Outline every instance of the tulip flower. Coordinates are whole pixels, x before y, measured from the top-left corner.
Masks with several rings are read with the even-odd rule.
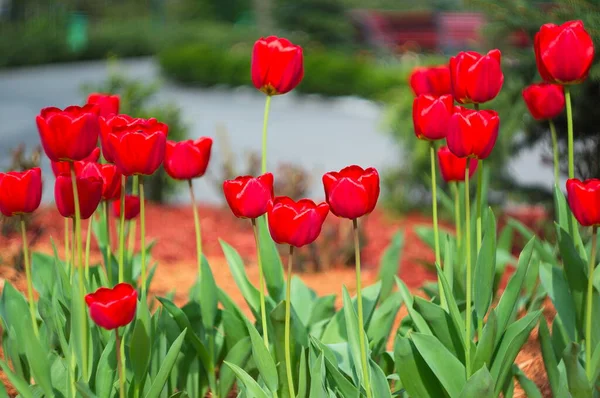
[[[42,188],[41,169],[37,167],[21,172],[13,171],[5,173],[0,173],[0,212],[7,217],[26,214],[34,212],[40,205],[42,193]]]
[[[145,119],[137,118],[133,118],[127,115],[122,114],[120,115],[115,115],[111,117],[99,117],[100,133],[100,140],[102,148],[102,153],[107,162],[114,163],[114,158],[112,149],[108,143],[108,135],[112,133],[120,135],[126,130],[126,127],[130,127],[147,122]],[[149,119],[148,121],[152,120],[156,119]]]
[[[563,86],[555,84],[545,83],[541,83],[539,84],[533,84],[525,88],[522,93],[526,105],[534,119],[539,120],[548,120],[556,118],[564,110],[565,104],[565,99]]]
[[[188,140],[180,142],[167,141],[165,154],[164,165],[165,170],[170,177],[179,180],[189,180],[203,176],[206,171],[211,156],[212,139],[207,137],[202,137],[196,140]]]
[[[137,303],[137,291],[130,285],[126,283],[119,283],[112,289],[101,287],[93,293],[85,295],[85,300],[88,307],[91,319],[99,326],[107,330],[112,330],[126,326],[133,321],[136,313]]]
[[[583,226],[596,226],[600,225],[600,179],[590,179],[583,181],[576,179],[569,179],[566,184],[569,206],[577,221]]]
[[[81,219],[86,219],[90,218],[96,209],[102,198],[103,180],[96,167],[91,165],[86,165],[81,172],[76,178],[77,189],[80,208]],[[56,178],[54,194],[57,207],[60,213],[64,217],[75,217],[75,208],[72,181],[70,175],[62,174]]]
[[[561,25],[549,24],[543,25],[535,36],[534,45],[537,67],[542,78],[547,82],[561,84],[575,84],[584,81],[587,77],[594,59],[594,47],[592,39],[581,21],[568,21]]]
[[[120,197],[121,189],[121,175],[116,165],[112,164],[97,164],[103,181],[102,200],[112,200],[116,199]]]
[[[124,214],[125,220],[131,220],[135,218],[139,215],[140,211],[140,199],[138,196],[130,195],[125,195],[124,210]],[[113,209],[113,213],[116,218],[120,218],[121,214],[121,203],[120,198],[112,202]]]
[[[112,132],[108,134],[107,147],[112,155],[114,162],[117,166],[122,174],[126,176],[137,175],[151,175],[159,168],[163,161],[165,152],[167,133],[168,129],[165,124],[154,121],[145,121],[122,126],[115,127]]]
[[[93,93],[88,96],[87,103],[96,105],[99,117],[110,117],[118,114],[120,106],[120,97],[117,95],[103,94],[97,93]]]
[[[428,95],[419,95],[413,102],[413,121],[415,134],[419,139],[430,140],[438,140],[446,137],[448,122],[454,111],[454,101],[452,95],[446,95],[439,97],[435,97]]]
[[[99,126],[96,105],[89,104],[82,107],[76,106],[69,106],[63,110],[54,107],[44,108],[36,118],[36,121],[43,148],[46,154],[51,161],[76,161],[83,160],[89,156],[97,145],[99,130]]]
[[[287,244],[298,248],[311,243],[319,236],[323,224],[329,212],[329,205],[326,203],[315,204],[312,200],[304,199],[296,202],[288,197],[275,197],[270,203],[267,218],[270,232],[274,241],[280,244]]]
[[[416,67],[412,72],[409,78],[409,82],[415,96],[424,95],[441,96],[452,93],[451,84],[450,71],[448,65],[439,65],[441,66],[425,67]]]
[[[501,90],[503,84],[504,78],[501,68],[501,53],[498,49],[489,51],[485,56],[473,51],[461,52],[456,56],[450,58],[450,70],[453,96],[460,104],[473,103],[477,104],[487,102],[495,98]]]
[[[372,168],[364,169],[355,165],[351,165],[337,172],[333,171],[325,174],[322,178],[325,190],[326,198],[332,213],[338,217],[350,219],[356,219],[372,212],[376,205],[380,191],[380,182],[379,175],[376,169]]]
[[[447,183],[454,182],[460,182],[464,181],[467,158],[458,157],[451,152],[447,146],[444,146],[438,149],[438,158],[440,166],[440,170],[443,178]],[[469,178],[471,178],[477,169],[478,161],[476,158],[469,158]]]
[[[96,147],[89,156],[84,159],[80,161],[73,162],[75,167],[76,174],[79,174],[81,170],[87,163],[92,162],[97,162],[100,157],[100,148]],[[70,174],[71,170],[71,162],[67,161],[63,161],[57,162],[51,161],[51,167],[56,178],[61,174]]]
[[[450,119],[448,126],[447,144],[450,151],[455,155],[459,157],[474,157],[480,159],[484,159],[489,156],[494,146],[497,139],[499,127],[499,118],[497,112],[488,110],[477,111],[468,109],[461,107],[456,107],[455,112]]]
[[[252,54],[251,74],[253,83],[256,88],[269,96],[274,95],[284,94],[292,90],[299,84],[303,77],[304,72],[303,67],[303,51],[300,46],[292,44],[288,39],[272,36],[257,40],[254,46]]]
[[[239,218],[244,218],[255,219],[266,213],[268,208],[269,202],[273,197],[273,176],[270,172],[257,177],[247,176],[242,176],[238,177],[233,180],[226,180],[223,184],[223,189],[226,200],[234,215]]]

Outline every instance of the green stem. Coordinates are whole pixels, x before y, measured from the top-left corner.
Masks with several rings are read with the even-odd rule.
[[[196,242],[197,253],[198,271],[199,279],[201,276],[202,250],[201,227],[199,217],[195,196],[193,189],[193,183],[191,179],[188,182],[189,186],[193,212],[194,222],[195,226]]]
[[[255,240],[257,253],[257,260],[259,271],[259,283],[260,305],[261,317],[263,332],[263,337],[265,345],[269,350],[268,328],[267,325],[266,311],[265,296],[265,287],[261,256],[259,240],[259,234],[256,219],[251,220],[253,228]]]
[[[88,375],[88,336],[86,322],[87,324],[87,317],[85,301],[85,296],[84,275],[82,267],[83,264],[82,253],[81,216],[77,185],[75,167],[73,162],[71,162],[71,177],[74,200],[75,216],[75,225],[77,249],[77,267],[73,267],[78,269],[80,299],[82,300],[81,309],[81,327],[80,332],[82,335],[82,370],[84,378],[87,379]]]
[[[65,266],[69,269],[69,273],[71,273],[70,266],[71,260],[70,260],[69,229],[69,218],[65,216],[64,221],[64,225],[65,253]]]
[[[135,246],[136,232],[137,221],[134,217],[134,219],[128,221],[128,229],[127,227],[128,235],[128,257],[131,261],[134,255]],[[138,195],[139,178],[142,178],[135,175],[132,178],[132,195]]]
[[[108,201],[103,201],[103,208],[105,221],[106,231],[106,260],[105,264],[108,280],[111,287],[113,286],[112,265],[111,241],[110,230],[110,225],[109,210]]]
[[[477,249],[478,254],[481,247],[482,239],[482,192],[483,180],[484,164],[483,160],[479,160],[479,168],[477,172],[477,180],[476,203],[476,210],[477,214],[476,225]],[[466,160],[469,162],[469,159]]]
[[[119,385],[119,398],[125,398],[125,380],[123,376],[124,363],[124,358],[121,354],[121,338],[118,333],[118,329],[119,328],[115,329],[116,345],[116,352],[118,369]]]
[[[361,282],[361,273],[360,250],[358,223],[357,219],[352,219],[353,226],[354,238],[356,273],[358,318],[358,320],[360,349],[363,372],[363,376],[367,398],[372,398],[372,393],[370,385],[369,369],[369,365],[365,343],[364,322],[362,299]]]
[[[87,281],[88,279],[88,282],[90,278],[89,269],[90,263],[89,261],[91,245],[93,222],[94,215],[92,215],[89,220],[88,223],[88,227],[86,236],[85,257],[85,275]]]
[[[262,140],[262,165],[261,170],[264,175],[267,171],[267,130],[269,113],[271,100],[271,96],[267,94],[265,104],[263,121]]]
[[[455,216],[456,238],[457,244],[457,248],[461,248],[462,242],[462,229],[461,225],[460,196],[459,183],[455,182],[453,186],[454,190],[454,194]]]
[[[119,252],[118,275],[118,282],[120,283],[124,282],[124,269],[125,247],[125,203],[126,181],[126,176],[123,175],[121,178],[121,184],[120,211],[119,234]]]
[[[71,284],[74,285],[75,277],[75,267],[76,249],[76,245],[75,243],[77,238],[76,237],[76,222],[75,218],[72,219],[71,236],[71,272],[70,276]]]
[[[291,327],[291,281],[292,275],[293,253],[294,246],[290,245],[289,251],[287,275],[286,294],[285,311],[286,309],[285,322],[285,355],[287,379],[290,396],[290,398],[294,398],[296,395],[294,389],[292,370],[292,363],[290,343]]]
[[[25,269],[27,284],[27,288],[30,311],[31,318],[34,331],[36,337],[39,337],[39,332],[36,317],[35,303],[34,301],[32,280],[31,273],[31,269],[27,239],[25,219],[23,215],[21,215],[20,222],[22,236],[23,252]]]
[[[555,186],[559,186],[560,169],[559,166],[559,151],[558,147],[557,134],[555,124],[553,120],[549,120],[549,124],[551,135],[553,150],[553,156],[554,174]]]
[[[585,336],[586,360],[585,367],[588,380],[592,381],[594,367],[592,363],[592,318],[593,296],[593,288],[594,270],[596,262],[597,236],[597,226],[593,226],[592,231],[592,243],[591,252],[588,270],[587,302],[586,305],[586,331]]]
[[[141,266],[141,283],[142,299],[145,304],[146,292],[147,289],[146,284],[147,275],[146,264],[146,256],[145,233],[145,208],[144,187],[143,176],[139,175],[139,185],[140,207],[140,224]]]
[[[573,131],[573,120],[571,98],[570,87],[567,85],[564,86],[567,119],[568,141],[568,173],[569,179],[574,178],[574,154]],[[575,218],[572,213],[570,227],[570,231],[571,236],[575,236],[575,231],[577,231],[577,223]]]
[[[465,173],[465,203],[466,221],[465,225],[466,231],[466,293],[466,316],[465,327],[466,331],[465,338],[465,352],[466,364],[467,378],[471,376],[471,358],[470,354],[471,348],[472,304],[472,289],[471,250],[471,237],[470,214],[469,163],[467,161]]]
[[[432,197],[433,226],[434,230],[434,238],[435,260],[438,266],[442,267],[440,252],[439,235],[438,215],[437,196],[437,186],[436,177],[437,171],[436,165],[435,146],[434,141],[430,141],[430,153],[431,175]],[[445,297],[443,290],[443,286],[440,279],[438,277],[438,288],[441,306],[445,308],[447,307]]]

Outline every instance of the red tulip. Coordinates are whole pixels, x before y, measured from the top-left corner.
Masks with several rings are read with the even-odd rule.
[[[120,103],[120,97],[117,95],[93,93],[88,96],[87,104],[96,104],[98,111],[98,115],[102,117],[109,117],[115,115],[119,113]]]
[[[566,184],[569,206],[574,216],[582,226],[596,226],[600,225],[600,179],[590,179],[583,181],[576,179],[569,179]]]
[[[113,164],[97,164],[103,181],[102,198],[104,200],[112,200],[120,197],[121,193],[121,174],[118,170],[117,166]]]
[[[534,48],[538,70],[544,80],[551,83],[566,84],[575,84],[584,81],[587,77],[594,58],[594,47],[592,39],[585,29],[581,21],[569,21],[559,26],[552,24],[544,24],[535,36]]]
[[[489,156],[494,146],[497,139],[499,127],[499,118],[497,112],[488,110],[477,111],[468,109],[461,107],[456,107],[455,112],[450,119],[448,126],[447,144],[450,151],[455,155],[459,157],[475,157],[479,159],[484,159]]]
[[[121,115],[114,115],[114,116],[105,118],[101,117],[99,118],[100,132],[100,140],[102,148],[102,153],[107,162],[114,163],[114,159],[113,152],[108,144],[108,135],[112,133],[121,134],[124,130],[124,126],[133,126],[146,121],[145,119],[135,118],[123,114]]]
[[[53,161],[75,161],[82,160],[89,156],[97,145],[99,130],[97,111],[95,105],[89,104],[82,107],[76,106],[70,106],[61,111],[59,108],[51,107],[42,109],[36,120],[43,148],[47,156]]]
[[[92,216],[102,198],[103,181],[96,165],[91,162],[84,167],[76,179],[81,219],[87,219]],[[55,194],[55,202],[60,214],[64,217],[75,217],[75,211],[74,198],[72,186],[71,175],[67,174],[62,174],[56,178],[54,194]]]
[[[559,115],[564,109],[565,103],[564,91],[563,86],[554,84],[544,83],[533,84],[525,88],[522,93],[525,102],[532,116],[537,120],[546,120],[553,119]]]
[[[339,217],[350,219],[356,219],[373,211],[376,205],[380,191],[380,182],[379,175],[376,169],[372,168],[364,169],[355,165],[351,165],[337,172],[331,172],[324,174],[322,178],[327,201],[333,214]]]
[[[443,146],[438,151],[438,156],[442,177],[447,183],[452,182],[459,182],[464,181],[467,158],[460,158],[456,156],[449,150],[447,146]],[[477,169],[478,161],[475,157],[474,158],[469,159],[469,178],[471,178]]]
[[[252,54],[251,73],[253,83],[256,88],[268,95],[273,95],[284,94],[292,90],[299,84],[303,77],[304,72],[303,67],[303,52],[302,47],[292,44],[288,39],[272,36],[259,39],[254,45]]]
[[[188,180],[203,176],[206,171],[211,156],[212,139],[207,137],[202,137],[194,141],[190,140],[179,142],[167,141],[164,162],[164,167],[168,175],[175,179],[182,180]]]
[[[301,247],[314,242],[321,232],[322,226],[329,212],[329,205],[324,202],[317,205],[311,200],[303,199],[296,202],[288,197],[283,196],[274,198],[270,203],[267,217],[270,232],[274,241],[280,244],[288,244],[295,247]]]
[[[449,67],[446,65],[439,65],[441,66],[425,67],[418,67],[413,70],[409,78],[410,85],[415,95],[415,96],[424,95],[440,96],[452,93]]]
[[[42,191],[41,169],[36,167],[22,172],[13,171],[5,173],[0,173],[0,212],[4,215],[8,217],[21,214],[31,213],[39,207],[41,201]]]
[[[492,100],[497,96],[501,89],[503,84],[504,78],[501,68],[501,52],[497,49],[489,51],[485,56],[473,51],[461,52],[456,56],[450,58],[450,67],[453,97],[460,103],[483,103]]]
[[[125,220],[130,220],[135,218],[139,215],[140,211],[140,198],[137,196],[129,195],[125,195],[125,207],[124,205],[125,211],[124,216]],[[119,199],[113,201],[112,206],[113,204],[113,213],[116,218],[120,218],[120,214],[121,203]]]
[[[130,285],[126,283],[119,283],[113,289],[101,287],[93,293],[85,295],[85,300],[89,309],[90,316],[97,325],[107,330],[111,330],[128,325],[135,317],[137,305],[137,291]]]
[[[273,197],[273,176],[270,172],[257,177],[247,176],[241,176],[234,179],[224,181],[223,185],[223,189],[226,200],[233,213],[237,217],[254,219],[259,217],[267,212],[269,202]]]
[[[85,165],[90,162],[98,162],[100,155],[100,148],[96,147],[89,156],[82,160],[74,162],[76,174],[78,174]],[[59,176],[61,174],[71,174],[71,162],[66,161],[62,161],[58,162],[51,161],[51,165],[53,172],[55,176]]]
[[[154,118],[146,121],[131,124],[124,126],[116,126],[108,136],[107,147],[112,154],[114,162],[118,167],[120,172],[126,176],[135,175],[151,175],[159,168],[164,159],[168,127],[165,124],[157,122]]]
[[[413,102],[413,120],[414,130],[417,138],[427,140],[438,140],[446,137],[448,122],[454,111],[454,101],[452,95],[446,95],[439,97],[435,97],[428,95],[419,95]]]

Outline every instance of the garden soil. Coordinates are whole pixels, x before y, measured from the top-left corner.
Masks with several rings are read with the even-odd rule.
[[[152,252],[152,258],[159,263],[151,288],[151,295],[163,296],[175,290],[175,302],[180,305],[186,302],[189,289],[196,280],[197,268],[194,228],[191,207],[148,205],[146,213],[147,242],[158,240]],[[419,287],[426,281],[435,280],[435,272],[423,265],[434,261],[434,254],[418,237],[414,228],[421,225],[430,225],[430,218],[420,215],[411,215],[400,218],[393,218],[376,211],[361,222],[365,243],[361,253],[364,287],[373,283],[377,280],[377,266],[386,247],[396,233],[401,230],[404,234],[404,243],[401,258],[399,275],[414,293],[420,294]],[[244,260],[249,279],[258,286],[258,269],[255,262],[255,244],[249,221],[235,218],[228,209],[220,207],[199,206],[202,229],[203,253],[207,256],[216,281],[249,316],[250,312],[232,277],[220,247],[219,238],[234,246]],[[337,306],[341,306],[341,289],[344,284],[352,294],[355,290],[356,283],[353,265],[333,264],[318,273],[313,270],[299,273],[304,282],[320,295],[338,294]],[[31,222],[30,231],[40,231],[32,250],[52,254],[51,238],[57,242],[63,242],[64,222],[54,207],[39,208]],[[24,292],[26,287],[23,274],[14,269],[14,258],[19,253],[21,242],[18,232],[0,237],[0,246],[3,250],[0,260],[0,289],[8,281]],[[534,380],[545,396],[551,397],[540,354],[536,330],[522,350],[516,361],[527,376]],[[318,247],[329,252],[342,251],[343,243],[322,236],[317,242]],[[349,221],[337,219],[330,215],[324,228],[349,231]],[[102,257],[94,241],[91,247],[91,264],[99,263]],[[12,398],[16,393],[4,375],[0,371],[0,378],[7,387]],[[546,302],[547,318],[553,315],[552,303]],[[396,320],[397,325],[406,313],[404,306]],[[515,397],[526,397],[517,385]],[[58,244],[59,255],[63,255],[63,244]],[[113,248],[116,243],[115,234],[113,229]],[[389,343],[389,350],[393,347],[392,339]],[[88,225],[84,222],[84,233]],[[137,229],[139,238],[139,223]]]

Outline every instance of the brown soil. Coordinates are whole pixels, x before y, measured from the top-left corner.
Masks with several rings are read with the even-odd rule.
[[[196,253],[192,212],[189,206],[178,207],[149,205],[146,212],[147,241],[154,239],[158,241],[151,255],[159,264],[150,293],[160,296],[175,289],[175,301],[181,305],[186,301],[188,291],[196,279]],[[432,262],[435,256],[414,232],[414,226],[430,224],[430,219],[420,215],[410,215],[396,220],[376,211],[366,219],[362,226],[366,236],[366,244],[360,253],[363,266],[363,285],[369,285],[376,280],[376,267],[384,250],[397,230],[402,229],[404,233],[404,244],[401,259],[400,277],[415,294],[424,281],[435,279],[435,273],[420,265],[423,261]],[[255,245],[250,224],[247,220],[236,219],[228,209],[201,205],[199,210],[202,224],[203,252],[207,257],[218,285],[226,291],[239,306],[249,313],[242,296],[236,286],[220,248],[219,238],[225,240],[237,250],[245,261],[248,276],[254,284],[258,286],[258,274],[255,262]],[[336,293],[338,297],[338,306],[342,284],[352,293],[356,288],[354,268],[337,265],[323,272],[301,274],[303,281],[320,295]],[[60,256],[63,252],[64,222],[54,207],[40,208],[31,224],[44,230],[34,246],[32,250],[51,253],[50,237],[57,243]],[[528,376],[533,379],[547,397],[548,388],[538,345],[536,331],[518,357],[517,362]],[[20,250],[21,239],[17,233],[8,237],[0,237],[0,246],[3,250],[0,268],[0,289],[6,279],[24,292],[25,288],[23,275],[13,270],[10,259]],[[93,242],[91,253],[91,263],[100,262],[101,255]],[[7,381],[4,374],[0,374],[0,378],[9,389],[11,397],[17,394]],[[342,222],[330,215],[326,223],[334,226]],[[396,320],[397,325],[406,313],[404,306]],[[87,226],[84,222],[84,233]]]

